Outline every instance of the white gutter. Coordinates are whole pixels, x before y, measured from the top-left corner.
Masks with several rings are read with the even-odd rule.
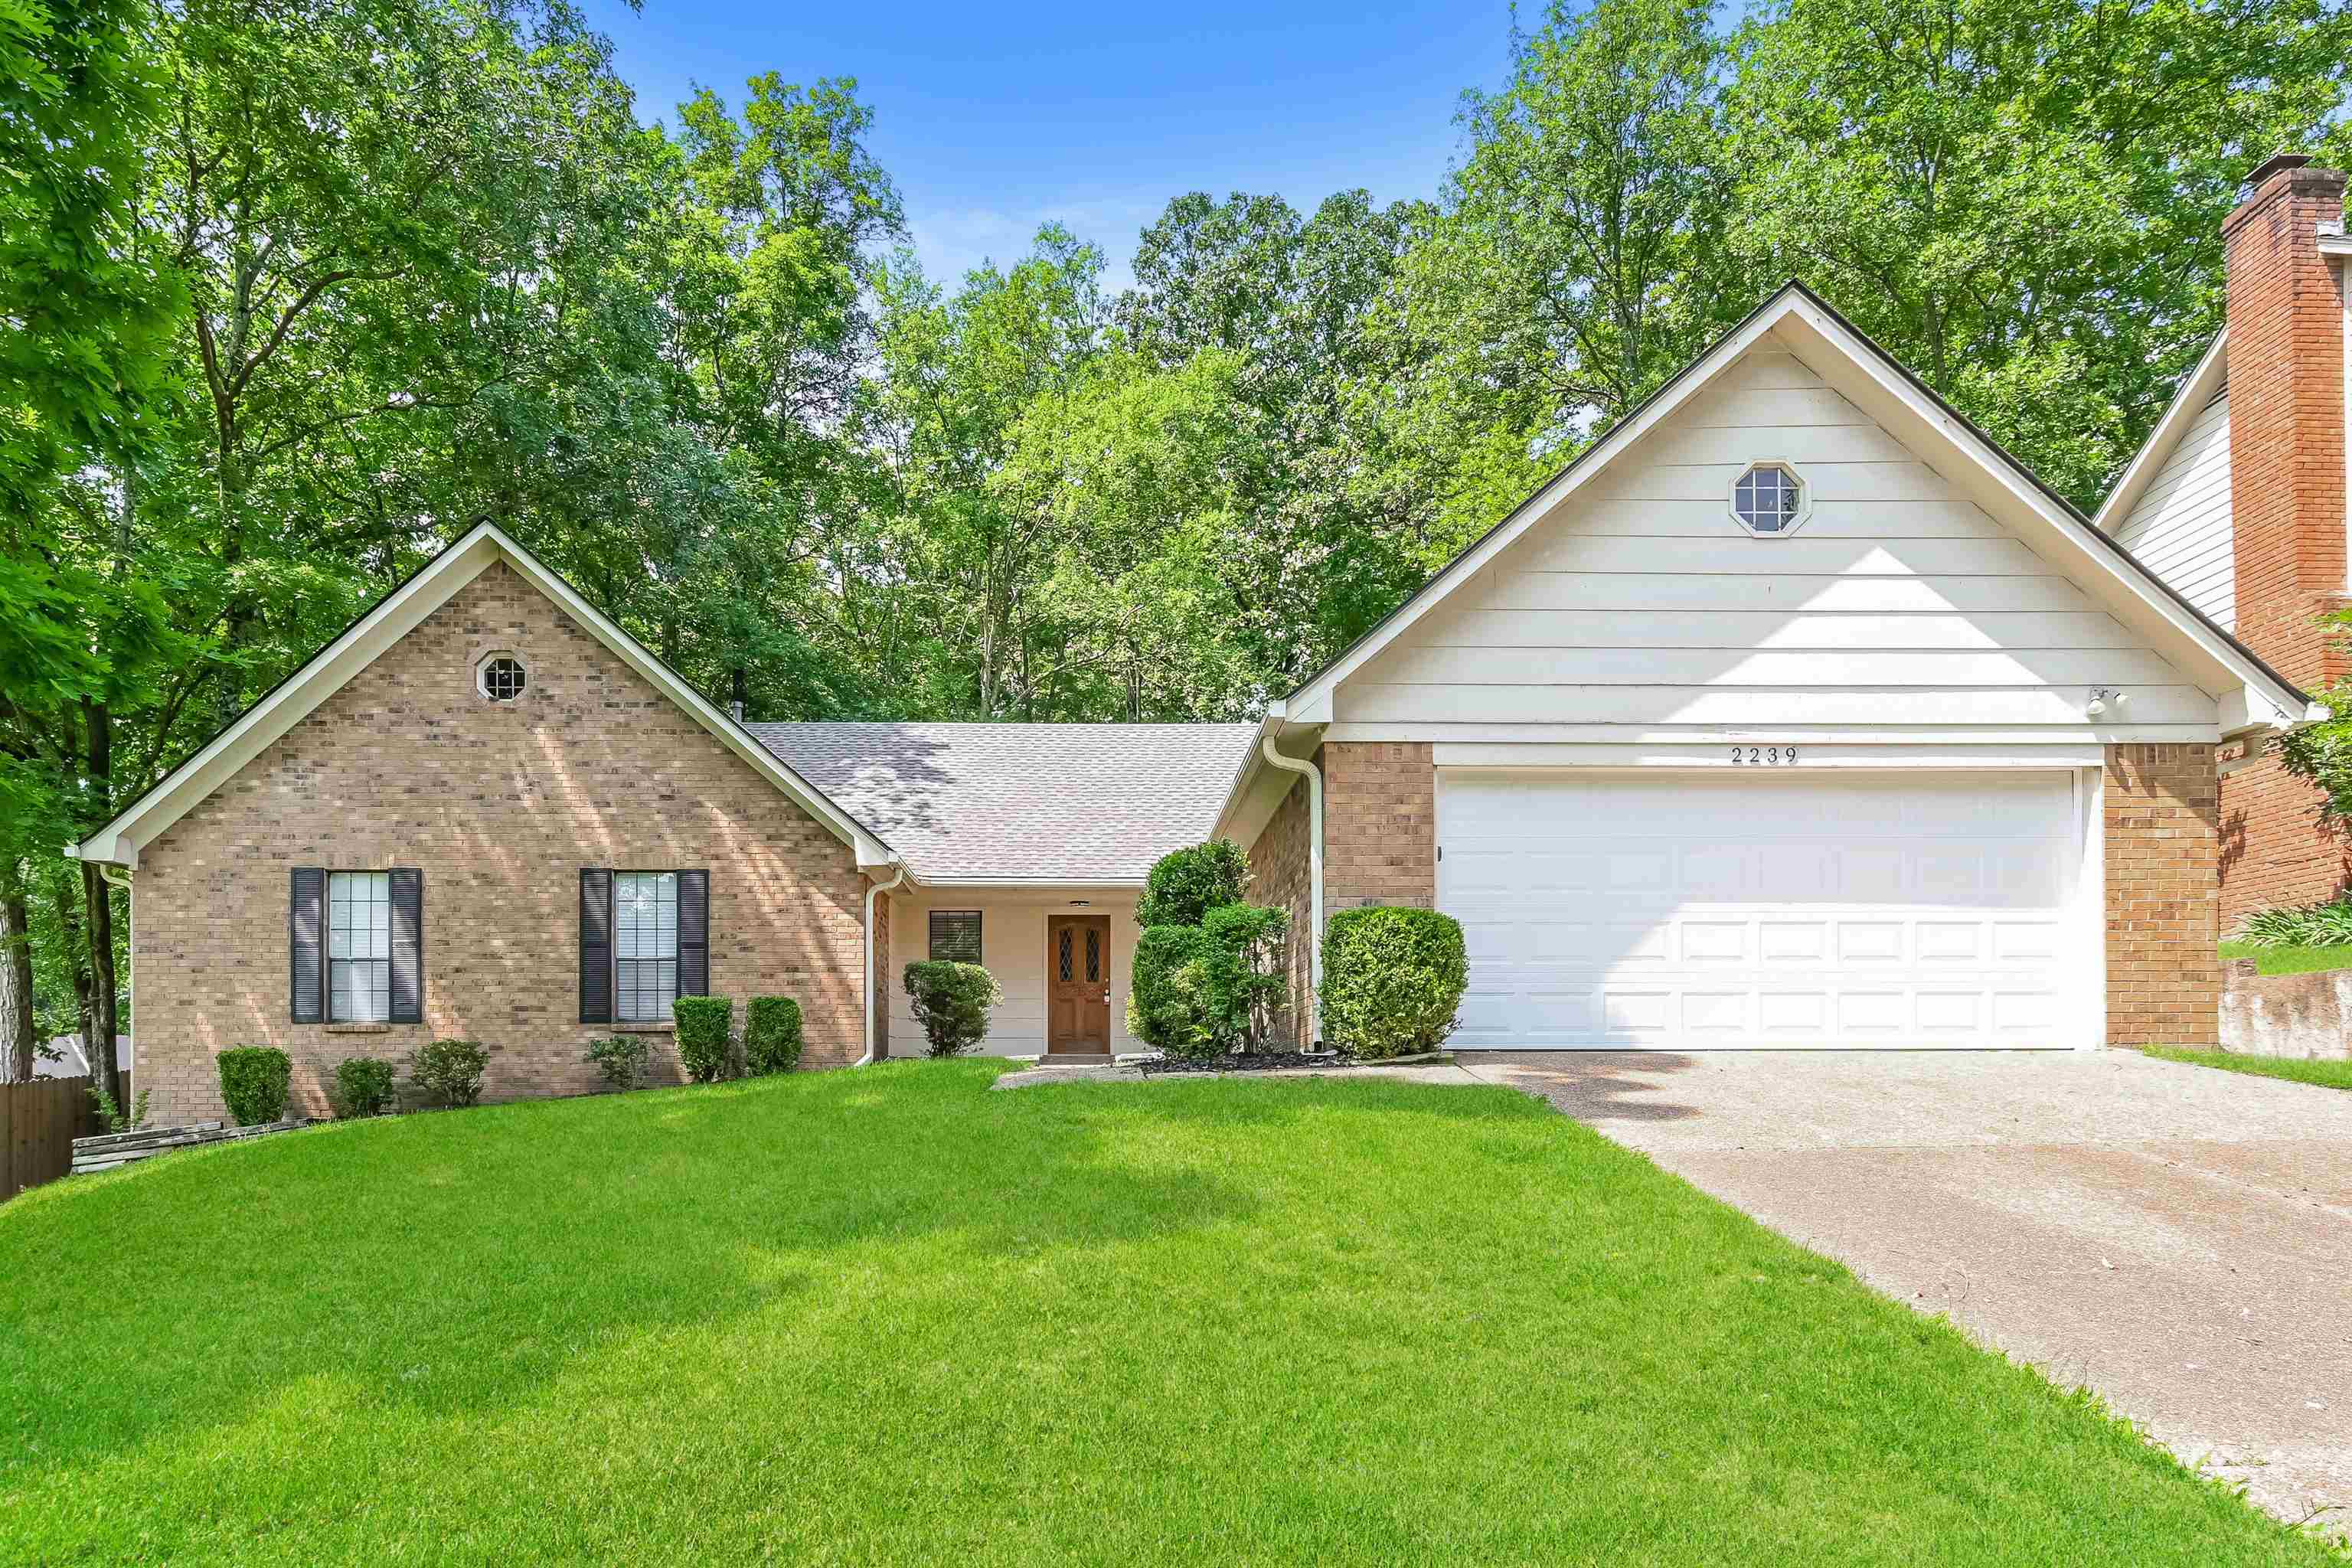
[[[1306,777],[1308,791],[1309,833],[1310,929],[1307,935],[1310,977],[1309,1012],[1311,1020],[1319,995],[1321,970],[1321,939],[1324,926],[1323,817],[1323,781],[1318,769],[1312,763],[1289,757],[1277,751],[1275,733],[1267,733],[1261,741],[1262,754],[1270,766]]]
[[[875,1059],[877,1023],[877,959],[875,942],[876,897],[901,887],[907,879],[907,867],[900,861],[893,879],[887,883],[870,882],[865,896],[864,941],[865,1005],[864,1009],[864,1053],[855,1065],[860,1067],[870,1065]]]

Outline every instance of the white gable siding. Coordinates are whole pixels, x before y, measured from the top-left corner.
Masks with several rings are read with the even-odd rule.
[[[1436,740],[1696,740],[1724,734],[1900,739],[1900,731],[1982,731],[2006,739],[2095,740],[2083,710],[2093,686],[2122,687],[2130,700],[2118,716],[2137,738],[2213,738],[2215,701],[1791,354],[1759,346],[1406,634],[1339,686],[1332,712],[1340,735],[1388,733]],[[1795,464],[1811,489],[1811,520],[1787,538],[1751,538],[1727,516],[1727,490],[1748,462],[1773,458]]]
[[[2116,539],[2194,605],[2225,628],[2234,629],[2234,566],[2231,526],[2228,404],[2225,393],[2196,416],[2170,456],[2114,532]]]

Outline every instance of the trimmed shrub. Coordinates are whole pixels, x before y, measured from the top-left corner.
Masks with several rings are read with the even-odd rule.
[[[273,1047],[246,1047],[223,1051],[215,1058],[223,1100],[235,1121],[241,1126],[259,1125],[283,1120],[290,1094],[290,1061],[286,1052]]]
[[[597,1067],[608,1089],[623,1092],[640,1087],[646,1081],[650,1054],[647,1037],[641,1035],[617,1035],[593,1041],[587,1047],[583,1059]]]
[[[691,1080],[699,1084],[716,1081],[726,1076],[730,1063],[734,1006],[731,997],[709,995],[678,996],[673,1005],[676,1043],[682,1066]]]
[[[755,1076],[788,1072],[796,1068],[803,1048],[802,1008],[794,999],[779,996],[754,996],[747,1005],[744,1040],[745,1070]]]
[[[2243,917],[2234,939],[2259,947],[2307,946],[2319,947],[2352,944],[2352,898],[2340,897],[2333,900],[2307,905],[2273,908],[2254,911]]]
[[[1208,946],[1202,974],[1210,1027],[1221,1045],[1230,1050],[1249,1051],[1266,1041],[1285,1004],[1288,979],[1285,963],[1289,912],[1284,908],[1236,903],[1210,910],[1201,926]]]
[[[1209,934],[1195,925],[1158,925],[1147,927],[1139,936],[1131,966],[1127,1010],[1129,1033],[1171,1057],[1204,1060],[1224,1049],[1212,1015],[1208,973],[1213,951]]]
[[[1146,889],[1135,910],[1138,923],[1144,928],[1199,926],[1212,909],[1241,902],[1251,875],[1244,851],[1232,840],[1221,838],[1171,852],[1156,862],[1148,875]]]
[[[1370,908],[1339,911],[1328,919],[1324,946],[1321,1005],[1325,1045],[1370,1059],[1412,1054],[1435,1049],[1453,1031],[1466,981],[1466,959],[1461,925],[1449,915],[1416,908]]]
[[[470,1107],[479,1100],[489,1050],[478,1042],[460,1039],[438,1039],[418,1049],[410,1058],[411,1078],[424,1092],[450,1108]]]
[[[986,1038],[992,1009],[1002,994],[991,973],[981,965],[941,961],[919,961],[906,965],[902,982],[928,1040],[928,1054],[934,1058],[956,1057],[974,1049]]]
[[[344,1059],[336,1067],[328,1097],[334,1115],[341,1121],[382,1115],[394,1100],[394,1069],[390,1062],[361,1055]]]

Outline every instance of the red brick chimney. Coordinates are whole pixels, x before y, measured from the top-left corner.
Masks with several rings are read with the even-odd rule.
[[[2352,668],[2337,635],[2315,624],[2319,616],[2352,603],[2347,510],[2346,258],[2322,252],[2322,236],[2342,237],[2347,175],[2284,153],[2261,164],[2247,178],[2248,195],[2224,222],[2231,475],[2237,636],[2288,679],[2315,692]],[[2264,760],[2231,775],[2223,785],[2222,918],[2226,926],[2250,909],[2327,899],[2346,883],[2345,844],[2315,831],[2316,793]]]

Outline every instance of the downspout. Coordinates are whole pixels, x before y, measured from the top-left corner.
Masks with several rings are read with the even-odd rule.
[[[1309,864],[1310,928],[1308,934],[1309,979],[1308,1012],[1312,1019],[1320,992],[1322,935],[1324,927],[1324,881],[1323,860],[1324,826],[1323,780],[1318,769],[1310,762],[1291,758],[1277,751],[1274,733],[1262,737],[1261,752],[1269,765],[1285,772],[1303,775],[1307,782],[1309,815]]]
[[[116,979],[115,1023],[118,1037],[122,1034],[121,1006],[126,992],[133,995],[135,1018],[136,953],[136,900],[131,870],[109,863],[100,863],[100,875],[108,885],[121,889],[126,895],[126,931],[125,951],[131,971],[127,977],[118,973]],[[126,1118],[133,1117],[136,1102],[136,1038],[133,1035],[133,1083],[123,1093],[124,1103],[117,1108],[118,1113]],[[110,1038],[103,1046],[117,1069],[116,1083],[121,1084],[121,1067],[118,1040]]]
[[[877,957],[875,944],[876,900],[878,895],[897,889],[904,884],[907,877],[907,868],[901,860],[893,878],[887,884],[870,882],[865,897],[864,932],[865,1005],[864,1009],[864,1053],[855,1065],[860,1067],[871,1065],[875,1058],[877,1015]]]

